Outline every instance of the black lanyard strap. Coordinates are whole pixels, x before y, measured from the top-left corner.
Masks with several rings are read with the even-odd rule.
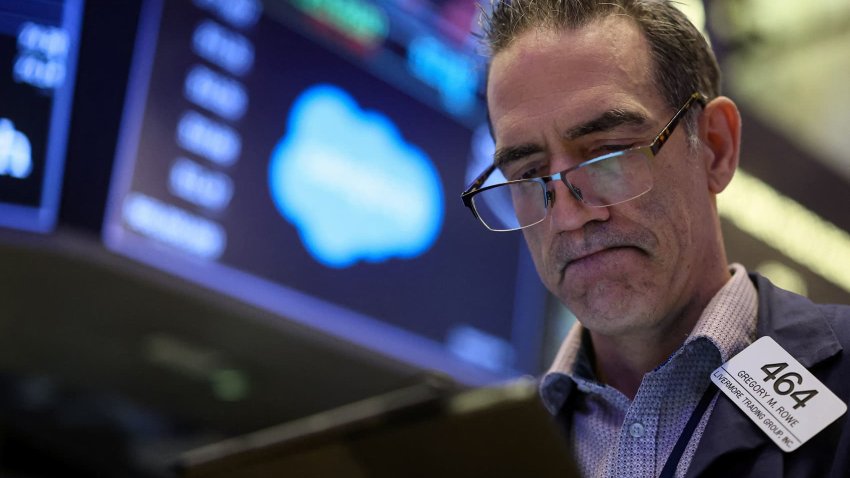
[[[676,470],[683,454],[693,434],[711,402],[717,394],[719,389],[709,384],[699,403],[694,410],[685,426],[663,468],[659,478],[674,478]]]

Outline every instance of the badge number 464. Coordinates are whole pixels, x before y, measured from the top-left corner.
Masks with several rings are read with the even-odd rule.
[[[796,449],[846,412],[846,404],[770,337],[762,337],[713,372],[711,379],[727,397],[784,451],[789,452]]]
[[[803,381],[801,374],[794,372],[787,372],[778,377],[776,376],[788,367],[788,363],[784,362],[766,364],[760,369],[767,374],[763,381],[768,382],[775,379],[772,388],[777,395],[789,395],[796,403],[792,408],[795,409],[806,406],[806,402],[818,394],[818,390],[814,389],[794,391],[797,385],[802,385]]]

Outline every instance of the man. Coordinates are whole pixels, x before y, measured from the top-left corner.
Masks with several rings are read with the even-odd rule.
[[[544,403],[564,427],[583,475],[596,477],[703,476],[850,476],[850,431],[844,415],[797,450],[786,454],[709,381],[712,372],[764,334],[772,337],[846,403],[850,394],[850,366],[843,349],[850,344],[850,308],[820,306],[781,290],[736,264],[728,267],[714,198],[729,184],[738,165],[741,123],[736,104],[719,93],[719,72],[713,53],[699,32],[669,2],[649,0],[508,0],[495,4],[484,28],[492,55],[488,77],[488,106],[496,148],[494,163],[464,194],[464,201],[490,230],[522,230],[542,281],[578,318],[540,387]],[[497,169],[512,183],[493,186],[489,178]],[[514,205],[507,214],[500,204]]]

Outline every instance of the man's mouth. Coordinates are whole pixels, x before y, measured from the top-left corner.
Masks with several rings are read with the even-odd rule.
[[[610,261],[617,259],[611,256],[621,251],[630,250],[637,252],[640,251],[633,246],[622,246],[612,246],[595,249],[575,255],[574,257],[568,258],[560,269],[560,282],[563,282],[569,269],[580,269],[591,268],[595,266],[610,265]]]

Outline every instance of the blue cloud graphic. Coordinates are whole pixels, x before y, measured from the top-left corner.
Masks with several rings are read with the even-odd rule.
[[[303,244],[315,259],[330,267],[340,268],[352,265],[358,261],[379,262],[392,258],[414,258],[426,252],[434,243],[442,227],[444,212],[442,185],[437,171],[430,159],[420,149],[406,142],[394,124],[380,113],[360,109],[355,100],[342,89],[328,84],[320,84],[305,90],[295,102],[288,119],[289,130],[272,152],[269,170],[269,184],[272,198],[280,214],[298,229]]]

